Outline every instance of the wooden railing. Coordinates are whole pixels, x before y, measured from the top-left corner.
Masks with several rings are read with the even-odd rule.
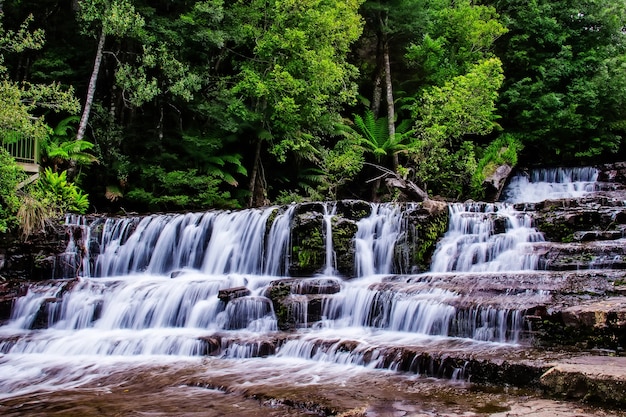
[[[2,145],[16,161],[26,172],[33,173],[39,172],[38,156],[39,152],[37,142],[31,138],[9,138],[11,139],[4,137],[2,141]]]

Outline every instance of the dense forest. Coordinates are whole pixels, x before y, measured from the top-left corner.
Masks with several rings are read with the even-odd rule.
[[[612,160],[623,156],[626,128],[626,7],[623,0],[232,0],[187,1],[183,0],[0,0],[0,167],[0,232],[22,227],[27,233],[55,214],[66,212],[169,211],[248,207],[297,201],[348,198],[391,201],[399,196],[381,180],[386,174],[414,184],[430,195],[451,199],[481,198],[483,180],[500,164],[586,164]],[[28,139],[36,142],[40,177],[29,183],[9,152],[10,145]]]

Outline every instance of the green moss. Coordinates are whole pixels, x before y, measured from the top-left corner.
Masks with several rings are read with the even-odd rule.
[[[271,285],[266,295],[271,300],[277,320],[277,325],[280,330],[289,330],[294,328],[295,323],[291,309],[286,300],[291,293],[291,287],[289,284],[282,282],[278,282]]]
[[[297,260],[297,265],[303,272],[311,272],[322,266],[325,258],[325,245],[321,230],[315,228],[307,229],[305,237],[301,235],[298,244],[292,245],[292,253]]]
[[[448,225],[448,217],[447,213],[442,213],[428,222],[415,224],[415,233],[417,237],[417,244],[414,251],[413,262],[416,265],[422,270],[428,269],[430,258],[437,242],[442,235],[447,231]]]
[[[564,223],[550,222],[544,221],[537,224],[537,229],[544,234],[547,240],[555,242],[569,243],[574,241],[574,233],[576,230]]]
[[[572,346],[583,349],[591,349],[595,348],[602,349],[616,350],[621,347],[626,343],[626,337],[614,317],[608,316],[606,326],[601,327],[587,326],[576,326],[566,325],[557,317],[548,318],[533,324],[533,329],[535,337],[533,344],[542,347],[555,347]]]

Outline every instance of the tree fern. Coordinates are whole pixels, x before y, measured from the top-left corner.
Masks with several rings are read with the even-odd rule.
[[[354,115],[354,124],[356,132],[360,135],[359,143],[366,151],[372,153],[378,164],[381,163],[386,156],[394,155],[407,149],[405,144],[413,132],[410,128],[411,124],[410,120],[406,120],[400,123],[396,128],[395,136],[390,137],[388,127],[387,117],[375,118],[372,110],[366,110],[364,116]]]

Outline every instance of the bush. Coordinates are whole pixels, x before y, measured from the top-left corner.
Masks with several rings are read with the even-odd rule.
[[[6,150],[0,145],[0,233],[4,233],[9,229],[17,224],[16,214],[20,206],[20,200],[17,193],[17,185],[27,177],[24,172]]]
[[[60,173],[52,172],[48,167],[41,175],[38,181],[31,186],[21,198],[21,204],[17,216],[25,240],[33,233],[43,229],[48,221],[52,218],[58,217],[68,212],[84,214],[89,207],[88,195],[82,192],[80,188],[67,180],[66,170]]]
[[[514,135],[508,134],[503,134],[488,145],[485,149],[472,178],[472,196],[476,199],[480,199],[484,197],[484,191],[482,185],[485,179],[495,172],[498,167],[502,165],[507,164],[513,167],[517,165],[518,155],[524,147]]]

